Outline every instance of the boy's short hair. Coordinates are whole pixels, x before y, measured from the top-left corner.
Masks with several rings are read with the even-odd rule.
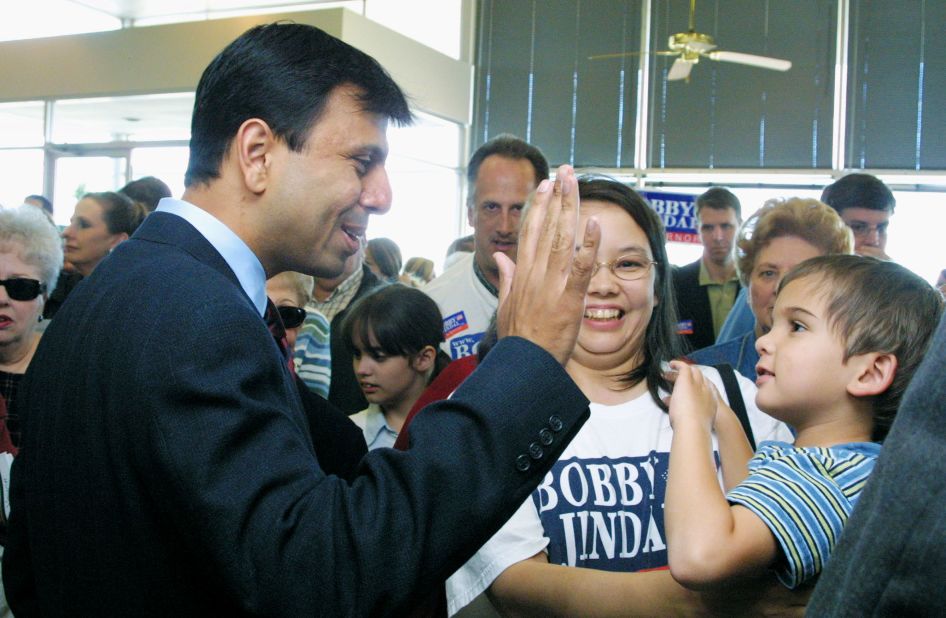
[[[827,255],[813,258],[801,263],[783,278],[779,286],[779,291],[793,281],[812,276],[820,277],[822,293],[826,301],[827,321],[843,341],[845,349],[844,361],[856,355],[872,352],[893,354],[898,361],[893,381],[888,389],[875,397],[873,402],[874,422],[872,440],[879,442],[886,437],[902,397],[916,369],[924,357],[930,340],[943,312],[944,296],[920,277],[894,262],[856,255]]]

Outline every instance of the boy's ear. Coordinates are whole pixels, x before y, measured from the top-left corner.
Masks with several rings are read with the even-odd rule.
[[[427,345],[415,355],[412,363],[415,370],[421,372],[427,372],[433,367],[437,355],[437,351],[433,346]]]
[[[859,355],[848,360],[856,364],[856,371],[847,388],[849,394],[856,397],[863,397],[879,395],[888,389],[893,381],[898,364],[896,356],[890,353],[882,353],[872,352]]]

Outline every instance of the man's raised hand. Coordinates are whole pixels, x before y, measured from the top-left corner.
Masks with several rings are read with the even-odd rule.
[[[564,165],[558,168],[555,181],[546,180],[540,183],[530,203],[521,226],[516,265],[504,254],[494,253],[500,272],[498,323],[498,336],[518,336],[529,340],[546,350],[562,364],[568,360],[575,345],[584,310],[585,294],[590,281],[600,239],[600,231],[596,219],[589,219],[577,244],[579,203],[577,182],[572,166]]]

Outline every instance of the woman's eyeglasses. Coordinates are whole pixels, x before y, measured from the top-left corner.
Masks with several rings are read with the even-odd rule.
[[[288,329],[296,328],[302,325],[306,316],[306,310],[303,308],[292,306],[281,306],[276,308],[284,327]]]
[[[617,278],[627,281],[631,281],[639,279],[645,276],[653,265],[657,265],[657,262],[647,260],[638,256],[630,255],[625,256],[621,256],[609,262],[596,262],[593,267],[592,272],[593,278],[600,268],[608,268]]]
[[[37,280],[25,278],[10,278],[12,279],[0,280],[0,285],[6,288],[7,295],[13,300],[22,301],[29,301],[33,300],[42,293],[46,293],[46,285]]]

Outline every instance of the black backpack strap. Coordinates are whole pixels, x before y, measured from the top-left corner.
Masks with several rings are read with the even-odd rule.
[[[741,424],[752,449],[754,452],[756,449],[756,443],[740,388],[733,368],[728,362],[712,366],[720,373],[726,392],[729,405],[735,413]]]

